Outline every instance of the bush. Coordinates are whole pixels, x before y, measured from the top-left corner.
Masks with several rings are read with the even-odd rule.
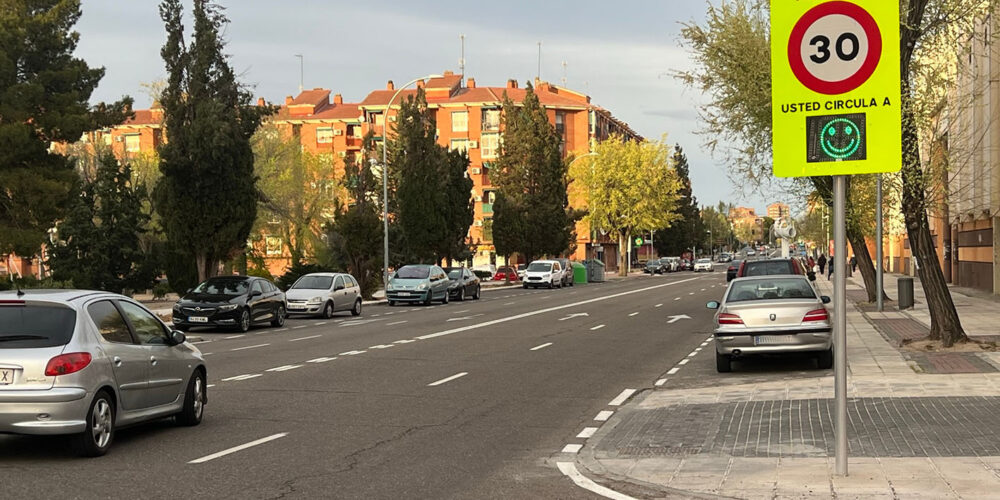
[[[171,288],[167,282],[159,282],[153,287],[152,291],[154,300],[160,300],[165,298],[167,294],[171,292]]]
[[[13,282],[10,276],[0,277],[0,291],[15,290],[18,286],[22,289],[71,289],[75,288],[71,281],[57,281],[50,278],[46,278],[39,280],[31,276],[27,276],[20,278],[14,277]]]

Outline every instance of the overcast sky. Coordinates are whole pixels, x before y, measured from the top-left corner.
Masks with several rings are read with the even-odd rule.
[[[766,203],[758,196],[746,196],[730,181],[720,159],[713,159],[702,146],[704,138],[693,133],[699,129],[696,107],[702,96],[680,85],[670,72],[690,66],[689,53],[679,45],[680,22],[702,21],[706,7],[704,0],[630,0],[625,8],[606,1],[583,0],[546,2],[515,0],[506,2],[385,0],[376,1],[304,0],[281,2],[271,0],[221,0],[231,21],[226,33],[233,67],[258,95],[276,104],[299,90],[299,61],[294,54],[304,54],[305,88],[322,87],[344,95],[345,101],[357,102],[392,78],[398,85],[420,76],[451,70],[459,72],[460,34],[465,34],[466,75],[476,78],[478,85],[500,86],[511,77],[523,82],[535,77],[538,63],[538,41],[542,42],[541,78],[559,84],[565,72],[568,87],[588,93],[592,99],[650,139],[667,133],[669,142],[682,144],[689,158],[693,188],[700,204],[717,204],[720,200],[756,207],[760,212]],[[140,84],[164,78],[165,74],[159,51],[166,37],[155,0],[83,0],[83,16],[76,28],[82,34],[77,54],[93,66],[103,66],[108,70],[93,100],[113,100],[127,93],[136,99],[136,107],[149,107],[150,99]]]

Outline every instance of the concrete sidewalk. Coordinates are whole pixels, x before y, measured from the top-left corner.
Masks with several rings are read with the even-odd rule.
[[[799,379],[780,374],[751,383],[733,383],[720,373],[717,386],[697,389],[656,389],[642,393],[611,417],[593,436],[577,456],[577,464],[599,478],[631,484],[634,491],[658,492],[651,496],[678,497],[706,495],[739,498],[987,498],[1000,495],[1000,426],[994,425],[1000,409],[1000,373],[993,364],[985,362],[961,373],[930,373],[889,335],[881,333],[887,321],[919,326],[927,310],[918,284],[914,311],[864,312],[869,307],[849,304],[848,319],[849,476],[834,475],[833,386],[833,375]],[[1000,309],[989,299],[952,294],[971,336],[989,336],[989,325],[1000,325]],[[712,347],[706,340],[705,351],[691,363],[709,363]],[[831,283],[821,277],[817,283],[821,293],[832,296]],[[856,298],[862,288],[850,280],[848,298]],[[895,297],[895,279],[886,276],[887,294]]]

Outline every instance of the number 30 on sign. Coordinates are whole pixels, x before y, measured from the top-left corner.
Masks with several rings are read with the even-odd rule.
[[[840,175],[898,171],[901,157],[898,4],[892,0],[771,0],[772,106],[774,154],[774,174],[781,177]]]

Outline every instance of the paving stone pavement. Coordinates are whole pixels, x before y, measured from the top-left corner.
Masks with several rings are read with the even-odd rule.
[[[721,379],[718,386],[689,388],[671,386],[642,393],[619,411],[589,440],[577,459],[583,469],[599,477],[702,494],[741,498],[1000,498],[1000,428],[994,415],[1000,414],[1000,353],[902,353],[888,328],[912,337],[927,329],[919,311],[878,313],[852,304],[848,309],[849,476],[834,475],[832,410],[833,376],[757,378],[748,384]],[[992,307],[991,317],[979,312],[970,324],[980,338],[997,333],[993,325],[1000,325],[1000,307]],[[832,296],[829,282],[817,280],[820,292]]]

